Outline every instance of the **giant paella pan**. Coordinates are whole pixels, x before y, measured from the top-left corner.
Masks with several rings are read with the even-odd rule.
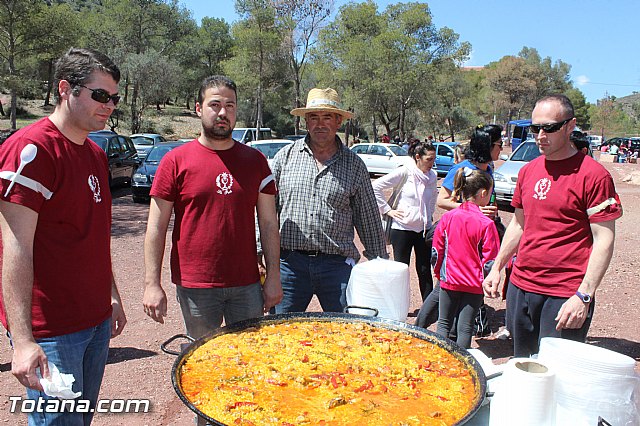
[[[183,352],[174,352],[167,349],[169,343],[183,335],[174,336],[162,345],[164,351],[178,355],[172,370],[173,386],[181,400],[199,416],[216,425],[460,425],[470,419],[480,407],[486,393],[486,378],[477,361],[466,351],[451,341],[422,328],[387,319],[339,313],[297,313],[265,316],[224,327],[192,343]]]

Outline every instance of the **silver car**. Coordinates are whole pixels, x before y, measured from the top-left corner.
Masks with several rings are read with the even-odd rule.
[[[270,167],[272,167],[273,159],[279,150],[293,143],[293,141],[285,139],[267,139],[269,140],[264,140],[249,142],[248,141],[247,146],[251,146],[259,151],[265,156]]]
[[[513,198],[514,191],[516,186],[519,170],[529,162],[541,155],[537,146],[535,140],[527,140],[518,146],[518,147],[494,173],[494,184],[497,201],[504,203],[510,203]]]
[[[134,144],[136,150],[140,159],[144,159],[148,155],[149,151],[153,148],[155,144],[166,141],[165,138],[158,134],[150,133],[139,133],[137,134],[132,134],[130,137]]]

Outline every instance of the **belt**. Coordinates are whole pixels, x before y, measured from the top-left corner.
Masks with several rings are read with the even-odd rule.
[[[306,250],[300,250],[294,249],[296,250],[290,250],[288,251],[293,251],[306,256],[313,257],[317,257],[326,254],[321,251],[317,250],[310,251]]]

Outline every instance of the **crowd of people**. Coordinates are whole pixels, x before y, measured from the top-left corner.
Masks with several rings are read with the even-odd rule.
[[[414,163],[372,182],[364,164],[337,136],[338,128],[354,114],[342,108],[339,94],[331,88],[309,90],[306,105],[290,112],[305,119],[308,135],[277,152],[271,170],[262,154],[232,139],[237,109],[237,87],[228,76],[210,76],[201,83],[196,110],[201,122],[201,136],[171,151],[161,162],[153,183],[144,249],[145,271],[142,310],[160,324],[169,313],[161,276],[166,235],[171,215],[175,215],[170,254],[171,275],[187,333],[196,339],[223,325],[263,315],[305,311],[315,294],[325,312],[341,312],[346,306],[346,289],[352,268],[362,257],[354,241],[356,231],[367,259],[388,258],[387,237],[395,260],[408,264],[413,251],[423,304],[417,323],[425,327],[437,311],[437,333],[449,338],[454,332],[459,346],[470,347],[474,318],[485,297],[501,296],[501,270],[518,255],[507,283],[507,327],[513,337],[515,357],[535,354],[541,337],[554,336],[584,341],[593,315],[597,289],[612,257],[616,220],[623,213],[611,176],[601,165],[578,150],[570,138],[576,123],[571,102],[563,94],[541,98],[534,108],[531,127],[542,155],[521,170],[513,200],[514,218],[504,230],[495,202],[492,165],[502,150],[501,128],[496,125],[478,126],[439,190],[433,166],[436,151],[430,141],[413,140],[408,149]],[[75,375],[74,389],[95,408],[110,340],[121,333],[127,321],[113,274],[110,250],[111,208],[106,155],[86,137],[90,131],[102,129],[118,103],[119,68],[108,57],[90,49],[71,49],[58,60],[55,73],[56,108],[52,115],[18,131],[0,149],[0,226],[2,233],[3,263],[0,317],[13,346],[12,373],[25,386],[29,400],[47,399],[38,377],[50,378],[52,368]],[[93,413],[34,411],[29,414],[29,425],[61,424],[90,425]],[[256,212],[265,271],[261,279],[255,234]],[[436,205],[447,211],[436,224],[433,219]],[[392,190],[392,199],[385,198],[384,190]]]

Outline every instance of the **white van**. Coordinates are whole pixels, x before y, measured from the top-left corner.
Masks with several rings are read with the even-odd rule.
[[[272,139],[271,130],[270,128],[261,128],[258,137],[257,132],[257,128],[235,128],[232,133],[232,138],[235,140],[245,144],[257,140],[261,140]]]

